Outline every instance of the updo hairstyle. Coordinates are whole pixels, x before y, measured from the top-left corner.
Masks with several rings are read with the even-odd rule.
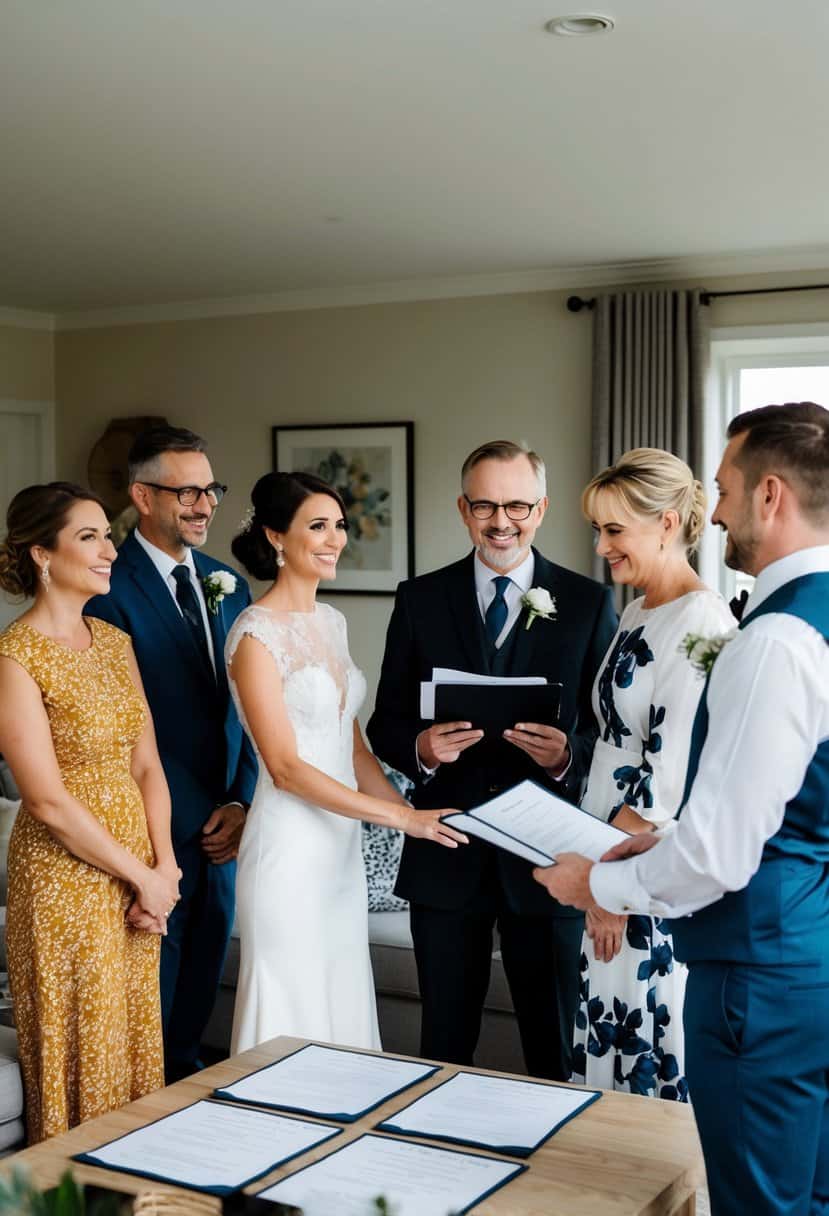
[[[38,585],[39,575],[38,567],[31,556],[30,549],[36,545],[52,552],[56,548],[58,535],[65,525],[70,511],[76,502],[91,501],[104,508],[102,500],[93,492],[74,483],[57,481],[42,485],[32,485],[21,490],[12,499],[7,510],[5,539],[0,544],[0,588],[12,596],[32,597]]]
[[[265,475],[258,480],[251,493],[252,513],[240,532],[232,540],[231,549],[235,558],[253,578],[263,581],[274,581],[278,574],[275,550],[264,531],[266,527],[281,534],[288,530],[301,504],[313,494],[325,494],[335,500],[345,518],[346,510],[344,502],[337,490],[317,476],[302,472],[273,472]]]
[[[585,518],[595,519],[596,501],[600,491],[610,491],[630,514],[637,517],[660,519],[666,511],[673,510],[678,514],[682,531],[682,538],[686,552],[692,552],[697,548],[706,520],[706,496],[702,485],[685,462],[665,450],[652,448],[636,448],[622,455],[617,462],[593,477],[583,492],[581,504]]]

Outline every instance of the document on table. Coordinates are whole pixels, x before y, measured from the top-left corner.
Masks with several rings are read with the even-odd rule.
[[[389,1131],[487,1148],[521,1157],[528,1157],[557,1130],[600,1097],[600,1091],[584,1091],[527,1080],[519,1080],[460,1072],[378,1125],[380,1131]]]
[[[528,1167],[516,1163],[367,1134],[259,1193],[258,1197],[300,1207],[305,1216],[363,1216],[372,1209],[375,1197],[383,1195],[395,1216],[456,1216],[467,1211]]]
[[[546,678],[539,676],[513,677],[496,677],[452,669],[438,667],[433,669],[431,681],[422,681],[420,687],[420,717],[427,720],[435,720],[435,690],[438,685],[471,685],[497,687],[546,685]]]
[[[628,838],[628,834],[576,807],[528,778],[484,803],[465,812],[453,813],[443,817],[443,822],[513,853],[539,866],[549,866],[557,854],[564,852],[576,852],[596,861],[612,846]]]
[[[352,1122],[396,1094],[434,1074],[439,1066],[311,1044],[245,1077],[228,1087],[214,1091],[215,1096],[239,1102],[245,1102],[348,1122]]]
[[[341,1128],[280,1115],[203,1100],[90,1151],[75,1156],[72,1160],[134,1174],[218,1195],[230,1194],[311,1148],[341,1133]]]

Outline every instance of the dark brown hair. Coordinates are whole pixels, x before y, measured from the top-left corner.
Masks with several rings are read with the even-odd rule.
[[[139,433],[133,442],[128,455],[128,479],[130,485],[147,477],[154,480],[159,476],[159,459],[165,452],[193,452],[202,453],[206,451],[207,443],[202,437],[187,429],[169,426],[150,427]]]
[[[33,596],[38,582],[38,570],[29,550],[36,545],[48,550],[55,550],[58,535],[65,525],[70,511],[76,502],[91,501],[105,509],[102,500],[93,492],[74,483],[57,481],[42,485],[32,485],[18,492],[9,505],[6,518],[7,532],[5,539],[0,544],[0,587],[9,594],[27,597]]]
[[[727,433],[729,439],[745,434],[744,441],[735,459],[736,465],[742,470],[747,490],[753,490],[764,474],[775,473],[790,485],[805,516],[817,522],[825,522],[829,516],[829,411],[815,402],[801,402],[760,407],[737,415],[728,426]]]
[[[254,512],[243,528],[234,538],[231,544],[232,553],[252,577],[263,581],[276,579],[278,572],[275,551],[264,531],[265,527],[282,534],[287,531],[302,502],[314,494],[326,494],[336,501],[345,519],[346,509],[343,499],[336,489],[315,475],[302,472],[273,472],[265,475],[258,480],[250,494]]]

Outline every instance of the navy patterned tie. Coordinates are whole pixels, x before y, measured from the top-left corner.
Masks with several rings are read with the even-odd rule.
[[[191,580],[189,566],[181,564],[173,568],[172,575],[176,584],[176,598],[183,615],[185,621],[189,627],[200,652],[212,675],[213,671],[202,617],[197,596]]]
[[[507,576],[498,576],[492,580],[495,585],[495,595],[488,607],[485,616],[485,625],[487,636],[490,642],[494,646],[505,624],[508,614],[508,609],[505,597],[505,592],[511,581]]]

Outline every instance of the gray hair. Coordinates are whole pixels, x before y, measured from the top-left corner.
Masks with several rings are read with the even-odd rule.
[[[462,489],[465,488],[467,476],[476,465],[485,460],[511,461],[523,456],[529,461],[537,480],[541,497],[546,496],[546,469],[543,459],[524,442],[516,443],[506,440],[497,440],[485,442],[468,455],[463,464],[461,474]]]

